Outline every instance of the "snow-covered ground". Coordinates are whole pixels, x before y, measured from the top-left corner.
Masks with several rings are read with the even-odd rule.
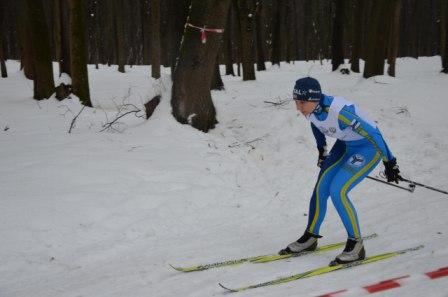
[[[226,91],[212,92],[220,124],[208,135],[179,124],[171,116],[169,103],[171,83],[167,71],[159,82],[149,79],[149,67],[134,67],[121,74],[114,68],[89,69],[92,100],[96,108],[82,111],[72,132],[68,133],[72,119],[82,108],[77,99],[32,101],[32,82],[23,78],[17,62],[7,62],[10,78],[0,80],[0,297],[56,296],[60,297],[221,296],[223,291],[218,282],[238,287],[300,272],[327,264],[339,251],[335,251],[267,264],[249,264],[186,274],[173,271],[168,264],[181,265],[198,264],[261,254],[274,253],[301,235],[306,224],[309,199],[317,175],[315,143],[307,120],[298,115],[291,100],[292,86],[297,78],[309,74],[319,79],[325,93],[344,96],[362,106],[375,118],[398,161],[404,176],[444,189],[448,189],[448,96],[448,76],[439,73],[441,58],[398,59],[397,78],[379,77],[366,80],[355,74],[345,75],[330,72],[330,63],[298,62],[294,65],[283,64],[257,73],[257,81],[243,83],[240,78],[224,77]],[[407,274],[418,274],[448,265],[448,196],[420,188],[411,193],[366,179],[350,195],[357,208],[363,234],[378,233],[378,238],[366,241],[367,254],[373,254],[425,244],[425,249],[382,262],[271,287],[242,292],[239,296],[313,296],[342,289],[356,287]],[[129,104],[141,107],[143,102],[159,93],[163,93],[162,102],[149,121],[128,114],[111,130],[100,132],[104,123],[113,119],[120,105]],[[412,283],[377,296],[448,296],[448,277],[437,280]],[[345,231],[334,209],[330,206],[322,231],[322,244],[345,240]],[[274,105],[266,102],[282,102],[286,104]],[[381,164],[372,175],[383,169]]]

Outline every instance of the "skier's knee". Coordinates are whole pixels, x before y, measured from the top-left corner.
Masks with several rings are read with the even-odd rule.
[[[342,188],[336,185],[331,185],[330,190],[330,195],[333,202],[334,203],[340,203],[342,194]]]

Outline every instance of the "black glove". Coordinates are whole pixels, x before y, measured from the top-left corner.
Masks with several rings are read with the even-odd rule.
[[[325,147],[317,149],[319,150],[319,155],[317,165],[319,167],[323,166],[322,165],[322,164],[328,156],[328,154],[326,148],[327,147]]]
[[[388,161],[383,161],[385,167],[385,171],[384,171],[388,182],[394,182],[398,184],[398,182],[401,178],[400,174],[399,167],[395,158],[392,159]]]

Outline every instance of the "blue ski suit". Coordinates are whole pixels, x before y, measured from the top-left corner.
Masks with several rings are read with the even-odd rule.
[[[374,169],[381,159],[388,161],[394,158],[375,123],[360,111],[357,106],[341,97],[322,96],[318,105],[312,114],[306,117],[311,121],[312,131],[316,139],[317,149],[324,149],[326,145],[326,135],[337,139],[328,156],[322,163],[320,172],[310,201],[307,231],[319,236],[319,231],[326,213],[328,197],[330,197],[345,227],[349,238],[357,239],[362,238],[356,209],[348,197],[348,193],[358,184]]]

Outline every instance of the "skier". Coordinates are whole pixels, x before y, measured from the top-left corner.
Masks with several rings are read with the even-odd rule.
[[[316,140],[319,155],[317,164],[321,169],[310,202],[308,224],[304,233],[300,238],[278,253],[282,254],[297,253],[316,249],[320,228],[326,213],[327,201],[330,196],[348,234],[346,245],[342,253],[338,255],[332,263],[337,264],[347,263],[364,259],[365,253],[357,214],[354,206],[348,197],[348,193],[368,175],[376,166],[382,157],[385,168],[385,173],[388,182],[397,182],[400,178],[398,166],[395,158],[388,147],[375,123],[369,119],[356,105],[341,97],[328,96],[323,94],[319,83],[315,78],[305,77],[296,81],[293,94],[297,109],[311,122],[312,131]],[[325,135],[337,139],[329,154],[327,153]]]

